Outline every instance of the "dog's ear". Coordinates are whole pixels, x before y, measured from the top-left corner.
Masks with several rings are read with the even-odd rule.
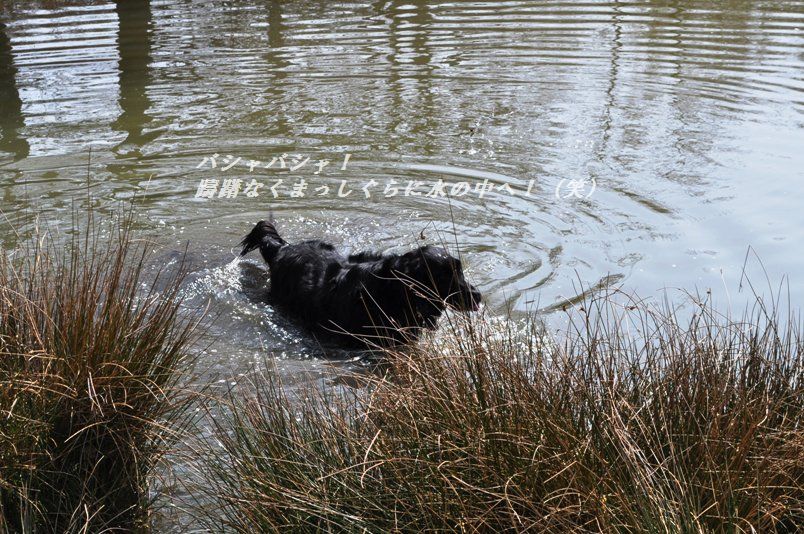
[[[416,326],[427,328],[435,328],[438,320],[444,309],[443,303],[433,291],[431,280],[432,275],[429,270],[426,257],[428,247],[422,247],[401,255],[394,255],[386,257],[381,268],[380,276],[386,279],[393,279],[396,285],[403,293],[402,300],[412,313]]]
[[[420,254],[415,253],[418,251],[414,251],[401,255],[389,255],[384,258],[380,270],[380,275],[388,278],[414,279],[419,280],[416,276],[417,272],[420,271],[423,264],[423,259]]]

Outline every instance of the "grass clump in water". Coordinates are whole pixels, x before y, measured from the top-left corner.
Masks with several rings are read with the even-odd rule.
[[[193,337],[194,325],[179,318],[181,267],[146,284],[147,243],[132,240],[130,215],[108,226],[90,221],[84,234],[75,233],[64,247],[55,246],[53,237],[45,236],[0,258],[0,532],[96,532],[145,528],[149,505],[148,478],[185,419],[190,399],[175,387],[188,366],[187,348]]]
[[[498,326],[482,320],[454,326],[445,337],[425,341],[410,352],[387,354],[392,370],[361,391],[327,396],[310,391],[308,399],[292,397],[270,371],[256,381],[256,393],[235,395],[216,417],[216,428],[202,465],[210,495],[217,503],[210,525],[242,532],[286,530],[370,532],[412,531],[793,532],[804,523],[804,399],[801,324],[762,305],[739,321],[718,315],[709,303],[701,303],[685,323],[673,312],[605,296],[588,301],[571,319],[563,341],[552,343],[535,326],[516,331],[514,321]]]

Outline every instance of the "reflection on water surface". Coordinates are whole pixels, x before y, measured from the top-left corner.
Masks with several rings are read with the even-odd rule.
[[[552,308],[578,297],[578,282],[596,289],[618,282],[649,296],[664,287],[737,287],[747,246],[754,246],[773,277],[801,270],[804,219],[799,209],[804,139],[801,126],[804,5],[787,2],[527,2],[279,2],[136,1],[119,2],[5,2],[0,19],[0,144],[3,216],[23,233],[31,230],[29,210],[44,210],[51,224],[68,224],[71,203],[85,194],[88,151],[92,148],[90,192],[105,205],[138,192],[143,222],[164,239],[168,254],[188,240],[196,266],[193,300],[213,299],[213,309],[228,318],[216,332],[226,332],[227,355],[290,348],[267,308],[252,310],[229,263],[241,235],[272,208],[287,237],[323,237],[347,249],[410,247],[425,238],[457,242],[473,279],[488,296],[491,310]],[[267,184],[258,197],[195,198],[201,179],[257,181]],[[437,181],[491,184],[488,194],[430,198],[425,195]],[[297,171],[248,166],[252,159],[266,164],[285,155],[312,159]],[[389,183],[405,184],[421,181],[421,196],[385,195]],[[198,166],[212,154],[243,161],[227,170]],[[302,179],[310,184],[303,198],[291,198],[289,190]],[[800,303],[804,287],[794,276],[790,290]],[[336,195],[344,179],[354,192],[348,197]],[[267,188],[284,179],[278,199]],[[360,188],[377,183],[368,200]],[[319,160],[331,161],[315,175]]]

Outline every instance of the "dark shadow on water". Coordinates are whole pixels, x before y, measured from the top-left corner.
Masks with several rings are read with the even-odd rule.
[[[284,87],[288,74],[289,62],[285,56],[285,33],[287,28],[283,22],[283,8],[281,0],[271,0],[266,3],[268,26],[268,47],[263,56],[268,66],[270,83],[265,83],[265,98],[271,110],[269,117],[270,123],[265,130],[265,134],[279,137],[285,136],[293,140],[294,134],[288,121],[286,108],[289,104],[286,99],[286,93]]]
[[[117,147],[118,151],[123,148],[138,149],[158,136],[159,132],[144,133],[145,128],[151,121],[148,111],[152,105],[146,90],[153,80],[150,66],[152,59],[151,54],[152,14],[149,0],[119,0],[116,5],[119,27],[118,31],[119,73],[119,105],[121,113],[111,127],[126,134],[126,139]]]
[[[21,137],[19,132],[25,125],[22,110],[22,103],[16,81],[17,70],[14,64],[11,42],[7,32],[7,25],[0,19],[0,151],[12,153],[14,162],[25,158],[30,154],[30,146],[27,140]]]
[[[139,167],[143,161],[142,148],[155,139],[163,132],[159,129],[146,131],[153,119],[147,112],[153,106],[148,96],[148,88],[152,82],[153,76],[150,65],[152,60],[151,54],[153,25],[150,0],[117,0],[115,10],[118,17],[118,28],[117,39],[119,59],[118,65],[119,75],[119,90],[118,103],[121,113],[109,126],[125,135],[124,139],[112,149],[116,159],[105,166],[111,175],[125,183],[146,183],[149,177],[139,173]]]
[[[250,262],[240,262],[239,265],[241,272],[239,280],[245,296],[253,303],[258,304],[270,304],[270,273],[266,270]]]

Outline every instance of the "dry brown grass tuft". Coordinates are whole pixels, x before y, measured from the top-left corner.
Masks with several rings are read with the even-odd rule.
[[[148,507],[148,476],[183,424],[190,398],[176,387],[190,362],[186,352],[195,326],[179,317],[179,285],[183,275],[181,265],[146,285],[147,243],[132,240],[130,215],[114,223],[96,223],[90,219],[83,233],[75,232],[66,245],[58,245],[46,234],[28,246],[4,255],[0,262],[0,505],[0,531],[99,532],[108,529],[129,529],[144,525]]]
[[[409,531],[790,532],[804,524],[804,399],[801,324],[761,305],[738,322],[721,316],[705,301],[684,324],[674,312],[608,296],[589,300],[572,318],[563,342],[553,342],[535,325],[519,330],[514,322],[495,324],[481,320],[452,325],[452,333],[423,343],[410,352],[387,354],[392,369],[363,391],[334,395],[310,394],[310,401],[291,400],[272,372],[257,378],[255,395],[239,393],[220,409],[201,469],[206,476],[210,495],[219,505],[209,519],[211,527],[246,532],[286,530],[369,532]]]

